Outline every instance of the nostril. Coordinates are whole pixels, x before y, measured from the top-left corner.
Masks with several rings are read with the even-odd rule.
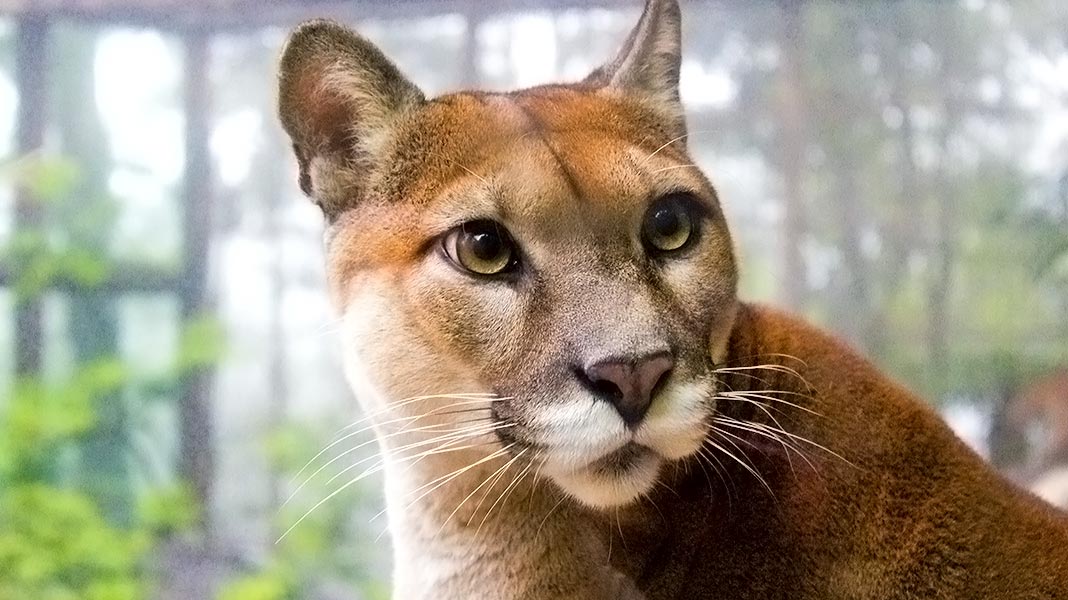
[[[583,386],[600,398],[615,404],[622,400],[623,396],[623,392],[617,384],[608,379],[602,378],[585,369],[576,366],[573,370],[576,377]]]
[[[665,386],[673,371],[673,367],[668,367],[657,379],[651,390],[650,396],[655,397],[663,388]]]
[[[598,395],[607,399],[613,403],[617,403],[623,399],[623,393],[619,386],[607,380],[600,380],[598,381],[592,381],[592,390]]]
[[[597,397],[613,405],[626,423],[632,427],[642,420],[650,405],[653,397],[666,382],[674,365],[671,355],[665,351],[640,357],[636,359],[628,357],[603,360],[574,371],[579,381]]]

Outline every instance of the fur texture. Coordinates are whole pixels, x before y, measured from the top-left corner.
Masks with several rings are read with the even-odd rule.
[[[320,20],[297,28],[282,55],[279,111],[300,163],[302,188],[322,207],[329,223],[328,270],[333,300],[344,318],[347,375],[378,436],[384,466],[398,599],[437,598],[1058,598],[1068,591],[1068,518],[1001,479],[953,435],[934,413],[836,340],[790,317],[737,301],[733,246],[714,188],[688,155],[678,90],[680,11],[674,0],[651,0],[619,55],[582,82],[503,93],[463,92],[428,100],[375,47],[342,26]],[[587,365],[670,355],[672,359],[641,420],[625,423],[605,388],[583,378]],[[448,240],[490,221],[510,239],[515,268],[500,276],[475,275],[450,255]],[[694,229],[678,252],[655,252],[645,237],[651,215],[667,200],[681,202]]]

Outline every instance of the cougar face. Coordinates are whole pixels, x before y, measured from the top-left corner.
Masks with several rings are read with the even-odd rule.
[[[647,9],[642,26],[667,33],[629,44],[620,57],[579,85],[542,87],[508,94],[462,93],[427,101],[372,46],[340,26],[319,22],[297,30],[282,61],[282,119],[295,142],[304,186],[329,217],[328,266],[334,298],[344,316],[348,374],[361,402],[388,420],[420,419],[439,424],[487,423],[484,454],[502,447],[527,461],[577,499],[594,507],[629,503],[652,487],[662,466],[697,452],[706,435],[717,389],[711,371],[725,344],[735,310],[736,272],[730,239],[714,189],[687,156],[677,96],[677,16]],[[448,399],[429,395],[486,394]]]

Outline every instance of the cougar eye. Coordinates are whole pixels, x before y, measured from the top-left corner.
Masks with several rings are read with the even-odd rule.
[[[642,226],[643,241],[650,250],[656,253],[666,253],[680,250],[696,237],[697,219],[689,198],[680,194],[674,194],[662,198],[654,202],[647,211]]]
[[[474,274],[488,276],[506,273],[516,267],[518,256],[513,241],[504,228],[494,221],[484,220],[465,223],[449,232],[443,240],[443,249],[450,260],[464,270]]]

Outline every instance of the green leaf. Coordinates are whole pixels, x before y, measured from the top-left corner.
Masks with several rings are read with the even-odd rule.
[[[225,353],[225,334],[222,326],[217,319],[209,316],[203,316],[191,320],[187,322],[182,332],[177,355],[177,366],[180,373],[217,363]]]
[[[17,160],[7,166],[0,174],[19,187],[26,189],[32,198],[42,203],[56,201],[69,195],[82,179],[81,169],[76,162],[65,157],[53,156],[31,155]]]
[[[292,596],[294,590],[288,579],[276,572],[265,572],[233,581],[226,585],[217,596],[217,600],[286,600]]]

